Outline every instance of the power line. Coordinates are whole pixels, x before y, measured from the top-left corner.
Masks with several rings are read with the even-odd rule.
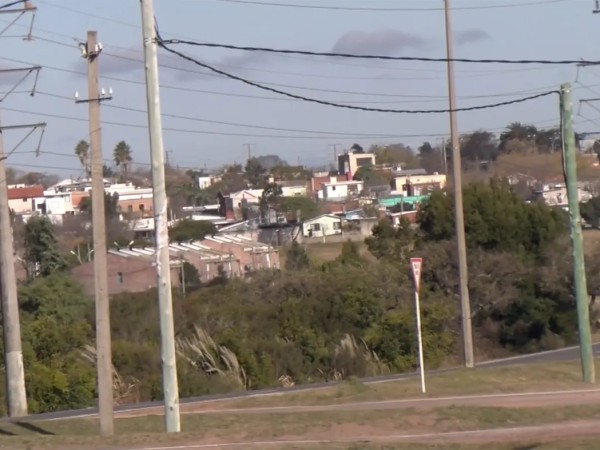
[[[301,101],[296,99],[278,97],[215,91],[179,86],[165,84],[161,84],[161,88],[189,93],[192,92],[196,93],[214,95],[238,98],[245,98],[275,101],[283,101],[296,102]],[[458,96],[459,99],[478,99],[494,97],[506,97],[539,93],[551,89],[552,86],[545,86],[534,89],[508,92]],[[420,100],[411,100],[410,103],[432,103],[440,101],[447,97],[443,95],[435,96],[434,95],[406,94],[405,96],[398,94],[398,98],[407,98]],[[402,100],[384,101],[370,100],[372,101],[358,100],[331,100],[336,103],[357,104],[395,104],[403,102]],[[141,81],[116,77],[106,76],[102,76],[103,79],[113,81],[142,86],[145,84]],[[85,72],[60,67],[44,65],[44,69],[85,76]],[[30,64],[30,63],[12,58],[0,57],[1,60],[22,64]],[[599,83],[590,86],[600,86]]]
[[[9,8],[16,5],[23,3],[24,3],[25,0],[17,0],[0,6],[0,10]]]
[[[246,67],[225,65],[230,68],[237,68],[241,70],[246,70],[294,76],[339,79],[357,79],[372,80],[387,79],[386,77],[355,77],[331,75],[331,76],[316,74],[279,71]],[[546,70],[548,67],[541,66],[500,71],[494,70],[457,70],[456,72],[466,73],[460,78],[475,78],[491,76],[503,76],[509,73],[513,73],[529,71]],[[373,69],[373,66],[338,61],[324,60],[316,60],[308,58],[296,58],[292,55],[280,55],[280,56],[300,61],[310,61],[341,66],[356,67],[368,69]],[[386,67],[385,70],[389,71],[442,73],[443,71],[434,69],[395,67]],[[31,36],[33,38],[54,44],[69,47],[74,45],[38,36]],[[67,38],[77,42],[77,39],[68,35],[51,31],[37,27],[38,30],[48,34]],[[438,79],[438,77],[389,77],[390,80],[398,79],[409,80]],[[132,49],[110,44],[111,48],[121,49],[128,51],[132,51]],[[126,59],[128,58],[120,55],[113,54],[109,56]],[[139,59],[131,58],[132,61],[143,62]],[[28,27],[18,23],[14,26]],[[176,70],[179,68],[170,67],[166,67]],[[164,68],[164,63],[160,65]]]
[[[312,130],[287,128],[273,127],[249,124],[221,121],[177,114],[163,113],[162,116],[178,119],[214,124],[265,130],[304,133],[319,134],[335,136],[349,136],[353,138],[369,137],[376,138],[387,138],[402,137],[394,134],[359,133],[334,131]],[[139,113],[147,114],[146,110],[142,109],[125,106],[120,106],[112,104],[107,104],[103,107]],[[58,98],[72,101],[71,97],[38,91],[38,94],[50,97]]]
[[[175,39],[161,40],[161,45],[167,50],[166,44],[183,44],[203,47],[245,51],[252,52],[260,52],[284,54],[293,54],[309,56],[317,56],[360,59],[397,61],[407,61],[436,62],[445,63],[449,62],[448,58],[411,57],[405,56],[371,55],[330,52],[321,52],[271,48],[265,47],[255,47],[193,41],[187,40]],[[520,60],[498,59],[480,59],[452,58],[451,62],[490,64],[529,64],[552,65],[574,65],[578,64],[599,65],[600,61],[584,60],[534,60],[526,59]]]
[[[260,89],[307,102],[315,103],[327,106],[371,112],[393,113],[400,114],[424,114],[447,113],[452,111],[445,109],[423,110],[405,110],[362,107],[331,102],[302,96],[272,88],[220,70],[181,53],[166,46],[164,42],[159,37],[159,45],[167,51],[176,55],[199,66],[210,70],[216,73],[232,79]],[[456,112],[462,112],[487,109],[519,103],[539,98],[558,93],[558,91],[550,91],[519,99],[491,104],[460,108],[455,109]]]
[[[295,4],[249,0],[216,0],[221,2],[260,6],[284,7],[288,8],[307,9],[332,10],[343,11],[378,12],[413,12],[440,11],[444,9],[439,7],[425,8],[392,8],[370,7],[327,6],[323,5]],[[509,8],[544,5],[564,2],[568,0],[541,0],[537,1],[505,4],[457,7],[450,8],[453,10],[470,10],[493,9]]]

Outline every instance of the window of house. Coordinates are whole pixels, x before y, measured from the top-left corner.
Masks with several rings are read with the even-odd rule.
[[[312,230],[315,231],[320,231],[321,229],[321,225],[318,223],[312,225]]]
[[[128,205],[128,212],[131,213],[133,212],[133,207],[132,205]]]
[[[334,222],[333,224],[333,228],[334,230],[338,230],[341,229],[341,223],[339,222]]]
[[[119,284],[123,284],[124,278],[123,279],[123,274],[122,272],[118,272],[117,275],[117,280]]]
[[[145,207],[144,204],[140,204],[139,206],[139,210],[143,212]]]
[[[27,198],[23,198],[22,200],[23,202],[27,202],[29,200]]]

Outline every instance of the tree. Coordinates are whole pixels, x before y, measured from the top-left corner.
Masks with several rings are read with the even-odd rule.
[[[282,197],[280,200],[280,206],[283,211],[293,213],[299,213],[299,220],[303,221],[311,219],[321,214],[318,204],[310,198],[303,196],[296,196],[292,197]]]
[[[429,142],[424,142],[418,149],[418,157],[421,167],[429,173],[442,172],[443,168],[441,151],[437,148],[433,148]]]
[[[50,174],[37,172],[28,172],[19,176],[15,181],[16,184],[35,185],[42,185],[45,189],[57,183],[59,180],[58,176]]]
[[[310,265],[310,261],[308,255],[306,251],[303,247],[299,245],[297,241],[293,241],[291,246],[286,255],[285,269],[288,271],[297,271],[307,269]]]
[[[183,273],[180,272],[179,276],[180,280],[180,283],[185,285],[185,289],[187,293],[191,292],[201,287],[201,281],[199,273],[196,267],[192,264],[184,260],[182,268]],[[184,279],[182,279],[182,274],[183,276]]]
[[[372,146],[370,152],[375,154],[377,164],[391,165],[394,166],[398,165],[402,167],[402,169],[412,169],[419,168],[420,164],[418,159],[410,147],[408,147],[402,144],[390,144],[392,145],[378,146]]]
[[[197,221],[189,219],[185,219],[176,223],[169,231],[169,237],[172,242],[179,242],[199,240],[203,240],[208,235],[214,235],[218,232],[215,226],[212,222],[204,221]]]
[[[507,184],[494,180],[490,184],[474,183],[464,188],[464,211],[467,242],[473,249],[478,247],[488,250],[497,250],[517,252],[526,252],[532,256],[539,255],[542,250],[566,231],[566,220],[563,212],[541,203],[527,204],[511,190]],[[437,241],[451,239],[454,235],[453,198],[440,192],[434,192],[422,206],[417,215],[417,220],[425,239]]]
[[[34,216],[29,219],[26,224],[24,230],[24,244],[25,260],[27,263],[29,276],[33,278],[40,276],[44,277],[56,272],[63,270],[67,267],[66,261],[60,253],[55,235],[54,227],[48,218],[44,216]]]
[[[499,140],[499,150],[503,153],[510,153],[510,149],[507,145],[512,141],[534,143],[539,131],[535,126],[518,122],[513,122],[507,126],[507,130],[501,133]]]
[[[283,167],[288,166],[288,163],[282,159],[277,155],[264,155],[255,157],[256,161],[264,168],[268,171],[275,167]]]
[[[77,144],[75,148],[75,153],[79,160],[84,170],[88,177],[92,176],[91,175],[89,163],[89,153],[90,147],[87,141],[81,139]]]
[[[117,217],[119,213],[118,206],[119,196],[116,192],[112,194],[106,192],[104,193],[105,203],[105,215],[107,219]],[[80,212],[88,215],[92,215],[92,199],[91,194],[90,196],[83,198],[80,203],[79,208]]]
[[[384,186],[390,184],[390,178],[385,176],[382,172],[378,171],[375,167],[371,165],[367,165],[359,168],[354,175],[352,179],[356,181],[359,180],[363,181],[365,187]]]
[[[248,160],[244,169],[245,175],[248,182],[252,188],[261,188],[265,184],[265,180],[267,172],[267,168],[263,167],[257,158],[253,157]]]
[[[113,152],[113,156],[116,166],[121,168],[123,172],[124,176],[127,176],[129,164],[132,160],[132,154],[130,146],[124,141],[119,141],[115,147]]]
[[[111,167],[107,165],[103,165],[103,177],[107,178],[111,178],[115,176],[115,174],[112,168],[113,167]]]
[[[356,143],[354,143],[351,147],[350,149],[352,153],[364,153],[364,151],[363,147]]]
[[[270,183],[265,186],[260,201],[261,210],[266,213],[271,210],[277,211],[278,212],[281,208],[281,201],[283,197],[283,191],[281,187],[276,183]]]
[[[463,141],[461,147],[461,156],[469,161],[481,162],[486,161],[494,161],[498,154],[498,147],[495,141],[495,137],[492,133],[485,131],[478,131],[469,135],[463,136]]]

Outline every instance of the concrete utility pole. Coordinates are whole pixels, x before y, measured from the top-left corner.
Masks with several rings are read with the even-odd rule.
[[[2,312],[7,409],[9,417],[21,417],[26,416],[28,412],[21,338],[20,321],[16,277],[14,264],[15,260],[13,241],[13,236],[8,199],[8,188],[5,162],[8,156],[4,150],[3,131],[8,128],[0,126],[0,285]],[[29,1],[23,1],[23,8],[10,8],[18,3],[10,4],[0,11],[0,14],[23,14],[36,11]],[[20,80],[22,81],[33,71],[39,72],[40,66],[22,69],[5,69],[0,72],[13,72],[24,71],[28,73]],[[23,128],[28,126],[17,126],[12,128]],[[2,99],[6,98],[7,93]]]
[[[91,156],[93,242],[94,260],[95,298],[96,326],[96,347],[100,432],[102,436],[114,435],[112,362],[110,318],[110,308],[108,290],[107,257],[105,216],[105,196],[103,176],[103,162],[101,140],[100,103],[113,97],[100,93],[98,85],[98,59],[103,47],[97,42],[97,31],[87,31],[87,42],[79,45],[83,56],[88,62],[88,99],[78,101],[76,93],[76,103],[89,103],[89,132]]]
[[[595,383],[595,370],[590,327],[589,306],[585,268],[581,222],[577,181],[577,167],[575,134],[573,128],[573,114],[571,98],[571,84],[562,84],[561,89],[561,110],[563,138],[563,151],[564,175],[567,188],[568,204],[570,223],[573,264],[580,344],[582,370],[584,383]]]
[[[13,236],[8,199],[8,186],[6,178],[6,172],[3,139],[3,131],[0,126],[0,277],[2,300],[3,331],[6,374],[6,392],[9,417],[22,417],[27,415],[27,403],[23,361],[17,288],[14,260]]]
[[[168,234],[167,199],[165,182],[164,154],[161,115],[157,50],[158,46],[154,22],[154,13],[153,0],[141,0],[144,54],[147,96],[148,116],[151,156],[156,245],[156,263],[158,282],[158,291],[160,315],[161,345],[161,352],[166,432],[180,432],[180,421],[179,398],[175,346],[173,310],[170,271],[170,264]]]
[[[456,100],[453,57],[453,44],[450,11],[450,0],[444,0],[445,10],[445,20],[446,32],[448,85],[449,95],[450,125],[452,153],[453,189],[454,197],[455,219],[456,236],[458,249],[459,284],[461,307],[464,353],[465,365],[468,369],[474,367],[474,355],[472,329],[472,320],[468,284],[468,273],[466,243],[464,224],[462,185],[462,172],[461,155],[458,131],[456,107]]]

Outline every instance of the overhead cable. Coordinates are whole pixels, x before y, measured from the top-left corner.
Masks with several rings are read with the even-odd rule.
[[[412,12],[439,11],[445,9],[441,7],[419,8],[405,8],[363,7],[341,6],[283,3],[262,1],[248,0],[217,0],[222,2],[242,4],[248,5],[282,7],[291,8],[328,10],[374,12]],[[543,5],[564,2],[568,0],[539,0],[535,1],[503,4],[453,7],[450,9],[457,10],[469,10],[492,9],[508,8]]]
[[[159,36],[158,41],[159,46],[169,52],[178,56],[183,59],[223,76],[266,91],[307,102],[315,103],[327,106],[370,112],[374,112],[404,114],[430,114],[456,112],[462,112],[480,110],[520,103],[532,100],[554,94],[559,94],[556,90],[541,93],[517,99],[491,104],[474,106],[454,109],[407,110],[395,109],[371,108],[331,102],[324,100],[302,96],[263,85],[229,73],[213,67],[168,47],[165,42]]]
[[[343,58],[384,60],[393,61],[411,61],[447,63],[448,61],[463,63],[494,64],[529,64],[552,65],[574,65],[578,64],[595,65],[600,65],[600,60],[585,60],[581,59],[573,60],[548,60],[520,59],[516,60],[504,59],[497,59],[445,58],[438,58],[415,56],[401,56],[379,55],[354,54],[335,52],[322,52],[287,49],[278,49],[266,47],[257,47],[194,41],[177,39],[160,40],[163,47],[169,44],[182,44],[201,47],[218,48],[251,52],[262,52],[284,54],[292,54],[310,56],[332,57]]]

